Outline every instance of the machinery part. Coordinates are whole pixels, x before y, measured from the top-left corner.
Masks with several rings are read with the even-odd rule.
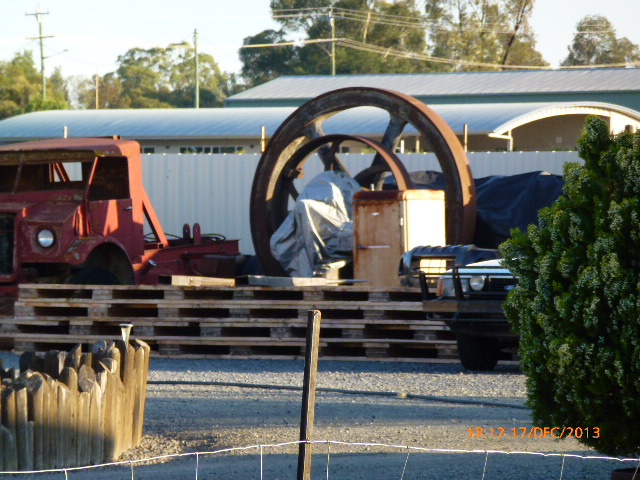
[[[301,172],[301,168],[309,156],[318,149],[324,149],[322,153],[325,170],[340,170],[350,175],[347,169],[336,155],[341,144],[346,141],[362,143],[374,150],[382,162],[378,165],[369,167],[353,177],[363,186],[376,182],[379,175],[385,172],[391,172],[395,179],[399,190],[409,189],[413,186],[409,175],[401,161],[394,153],[375,140],[360,136],[340,134],[334,134],[318,137],[304,144],[291,155],[284,168],[286,172]],[[296,175],[287,175],[285,188],[277,192],[278,196],[279,208],[287,207],[289,193],[295,200],[298,194],[293,184]]]
[[[377,107],[388,112],[390,118],[371,166],[355,176],[361,185],[379,184],[381,172],[392,171],[401,190],[401,182],[387,160],[399,142],[404,127],[410,123],[420,135],[428,139],[440,164],[447,185],[446,206],[446,226],[447,244],[472,243],[475,228],[476,204],[474,183],[465,153],[454,133],[442,118],[424,104],[413,97],[394,91],[363,87],[357,87],[331,91],[308,101],[287,118],[274,134],[260,160],[255,174],[251,194],[250,217],[254,249],[267,275],[287,276],[284,270],[271,254],[269,242],[272,235],[286,217],[289,198],[295,198],[297,192],[292,188],[294,179],[300,175],[299,166],[309,154],[297,153],[299,149],[306,149],[305,145],[317,141],[320,145],[319,155],[323,162],[325,170],[345,169],[336,155],[341,139],[325,140],[322,126],[325,120],[342,111],[363,106]]]
[[[493,370],[498,361],[499,349],[496,339],[488,337],[475,336],[464,334],[457,334],[456,338],[457,340],[458,354],[463,367],[468,370],[477,371],[488,371]]]

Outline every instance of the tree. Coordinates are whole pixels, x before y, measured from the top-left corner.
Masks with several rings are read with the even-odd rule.
[[[284,74],[329,74],[332,70],[332,39],[336,40],[335,68],[338,74],[361,73],[403,73],[427,70],[427,64],[408,58],[401,58],[389,52],[394,51],[423,54],[426,45],[424,29],[419,21],[420,15],[412,0],[389,2],[378,0],[339,0],[328,6],[326,0],[271,0],[271,6],[274,17],[283,27],[278,31],[266,30],[254,36],[245,39],[245,44],[268,44],[281,43],[289,37],[300,38],[306,43],[299,46],[268,47],[242,50],[239,56],[243,62],[242,76],[247,84],[255,85]]]
[[[240,50],[239,56],[243,64],[241,74],[249,88],[283,75],[290,75],[298,73],[297,68],[300,62],[298,53],[299,49],[291,45],[278,47],[256,48],[245,48]],[[285,42],[286,35],[284,30],[265,30],[253,36],[244,39],[243,45],[257,45],[276,44]]]
[[[625,37],[621,38],[616,38],[616,32],[609,20],[602,16],[592,15],[585,17],[578,22],[572,44],[569,48],[569,54],[561,64],[565,66],[626,64],[640,61],[640,47]]]
[[[149,49],[135,48],[118,57],[118,69],[103,76],[80,82],[77,88],[78,104],[84,108],[96,108],[96,84],[98,89],[99,108],[186,108],[194,106],[195,90],[195,53],[189,44],[175,44],[166,48],[158,47]],[[204,53],[198,53],[198,69],[200,106],[205,107],[221,106],[225,98],[237,88],[235,78],[222,72],[212,56]]]
[[[66,81],[62,76],[60,70],[56,69],[46,82],[47,94],[47,99],[43,102],[42,97],[41,76],[34,64],[32,52],[24,51],[16,54],[11,61],[0,61],[0,119],[23,113],[41,110],[64,109],[69,107],[67,100]]]
[[[637,401],[640,391],[640,226],[640,134],[623,133],[612,138],[607,124],[600,117],[587,117],[585,132],[578,142],[578,151],[585,164],[568,164],[565,168],[564,196],[557,199],[552,206],[539,212],[539,226],[530,226],[526,232],[514,230],[511,238],[501,246],[507,267],[519,277],[519,284],[510,294],[504,306],[507,317],[520,336],[521,367],[527,376],[528,401],[535,424],[541,426],[590,427],[590,436],[577,437],[580,441],[608,455],[637,455],[640,451],[640,405]]]
[[[488,66],[456,64],[455,61],[473,62],[478,64],[543,66],[547,65],[542,56],[535,48],[535,38],[528,22],[536,0],[520,0],[516,1],[498,0],[427,0],[425,7],[427,17],[430,21],[429,36],[430,53],[435,57],[450,60],[446,63],[434,64],[433,68],[437,70],[483,70]]]

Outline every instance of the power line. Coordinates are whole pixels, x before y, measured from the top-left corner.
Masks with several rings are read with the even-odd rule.
[[[374,23],[389,26],[427,30],[450,30],[449,26],[437,23],[422,15],[416,16],[407,16],[360,10],[347,9],[334,7],[333,11],[335,18],[359,22],[367,24]],[[461,31],[510,35],[514,33],[514,29],[509,25],[502,22],[472,22],[462,27],[456,26],[456,30]],[[328,17],[330,7],[322,7],[318,8],[290,9],[273,10],[275,20],[291,18],[309,19],[321,17]],[[594,33],[616,33],[615,29],[599,29],[588,31],[576,31],[576,35]],[[586,27],[598,27],[597,23],[582,25]]]
[[[448,29],[448,27],[435,22],[422,15],[416,16],[407,16],[382,13],[371,10],[367,11],[339,8],[334,8],[334,15],[338,18],[369,23],[373,22],[384,25],[421,29]],[[328,13],[327,8],[319,8],[317,9],[290,9],[274,10],[273,19],[298,18],[309,18],[326,17]],[[491,22],[473,26],[464,26],[463,30],[510,34],[513,34],[513,29],[508,25],[503,22]],[[500,27],[501,29],[495,30]]]
[[[437,63],[451,64],[465,66],[521,70],[523,69],[542,70],[555,69],[554,67],[546,66],[516,65],[510,65],[449,59],[434,57],[428,55],[382,47],[366,44],[348,39],[344,39],[338,42],[341,46],[380,54],[384,56],[393,56],[402,58],[419,60]],[[606,68],[640,66],[640,61],[636,62],[630,62],[610,64],[563,66],[562,69]]]
[[[339,42],[344,39],[335,38],[337,39],[313,39],[307,40],[289,41],[277,43],[257,44],[250,44],[244,45],[240,47],[241,49],[250,48],[263,48],[274,47],[293,46],[310,44],[314,44],[329,43],[334,41]]]
[[[245,45],[239,48],[262,48],[329,43],[335,41],[336,45],[348,48],[379,54],[385,57],[391,56],[405,59],[471,67],[478,67],[502,69],[514,69],[521,70],[525,69],[534,70],[545,70],[558,69],[558,67],[546,66],[518,65],[510,65],[441,58],[415,52],[405,51],[387,47],[383,47],[344,38],[337,38],[335,39],[321,39],[301,41],[294,41],[278,43]],[[638,62],[632,62],[608,64],[566,66],[561,67],[560,69],[609,68],[640,66],[640,61]]]

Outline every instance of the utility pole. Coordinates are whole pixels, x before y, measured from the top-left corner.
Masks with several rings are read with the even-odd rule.
[[[99,82],[100,78],[98,74],[96,72],[95,79],[95,108],[96,110],[100,108],[100,101],[99,92],[100,84]]]
[[[41,78],[42,100],[44,102],[46,98],[46,82],[44,60],[45,60],[44,51],[44,44],[43,40],[46,38],[52,38],[52,35],[43,36],[43,26],[42,15],[50,14],[47,12],[40,12],[38,8],[34,13],[27,13],[24,15],[31,16],[35,16],[38,22],[39,26],[39,35],[36,37],[31,37],[28,39],[38,39],[40,47]]]
[[[329,17],[331,28],[331,75],[334,76],[336,75],[336,33],[335,18],[333,12],[333,4],[330,8]]]
[[[195,78],[195,108],[198,109],[200,102],[199,71],[198,48],[198,33],[197,29],[194,29],[194,44]]]

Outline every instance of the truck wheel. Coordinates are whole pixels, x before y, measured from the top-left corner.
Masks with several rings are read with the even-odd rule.
[[[495,339],[461,334],[457,334],[457,340],[458,354],[463,367],[468,370],[481,371],[493,370],[497,363],[499,350]]]
[[[120,285],[121,283],[117,277],[110,271],[97,267],[90,267],[80,270],[71,276],[67,283],[71,284],[88,285]]]

